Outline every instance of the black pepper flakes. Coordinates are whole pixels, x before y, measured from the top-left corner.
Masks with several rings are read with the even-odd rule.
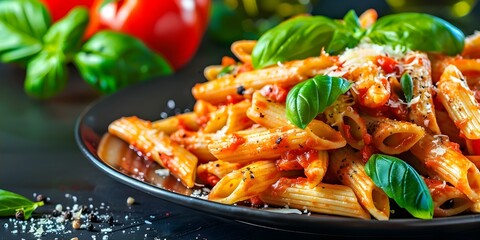
[[[278,137],[275,142],[276,144],[280,144],[282,140],[282,137]]]
[[[19,210],[15,213],[15,217],[17,220],[21,220],[21,221],[25,220],[25,216],[24,211],[20,209],[21,210]]]
[[[86,227],[87,230],[89,231],[93,231],[94,229],[94,227],[92,223],[88,223]]]
[[[113,216],[110,215],[107,219],[107,223],[111,226],[113,225],[114,220]]]
[[[245,87],[243,85],[239,85],[241,86],[238,86],[236,90],[237,92],[237,94],[242,95],[243,95],[245,91]]]
[[[97,214],[91,213],[88,215],[88,220],[91,222],[96,222],[98,221],[98,217],[95,215]]]
[[[67,220],[71,220],[72,216],[72,212],[70,211],[65,211],[63,214],[65,219]]]

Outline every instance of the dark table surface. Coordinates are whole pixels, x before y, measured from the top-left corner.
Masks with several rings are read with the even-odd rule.
[[[24,69],[14,65],[1,64],[0,69],[0,188],[18,193],[34,200],[39,193],[48,198],[47,204],[36,210],[31,220],[22,222],[16,221],[12,218],[0,218],[0,239],[70,239],[76,237],[80,239],[332,239],[350,238],[354,236],[345,237],[305,234],[278,230],[255,226],[209,215],[176,205],[127,186],[116,181],[98,169],[82,155],[74,139],[74,127],[79,114],[90,104],[101,97],[80,79],[74,68],[70,69],[70,80],[66,90],[58,97],[45,101],[35,100],[25,95],[23,89]],[[74,230],[70,222],[62,223],[55,222],[57,218],[48,219],[44,216],[51,214],[58,204],[62,205],[63,210],[75,208],[75,205],[85,205],[98,211],[100,217],[113,216],[114,222],[113,227],[102,220],[96,222],[92,231],[84,229]],[[224,55],[231,55],[228,48],[214,45],[209,41],[204,41],[196,56],[186,69],[196,75],[202,72],[203,68],[211,64],[218,64]],[[450,235],[464,239],[480,235],[480,223],[478,229],[466,232],[441,233],[445,237]],[[129,206],[126,203],[128,197],[134,197],[135,205]],[[382,236],[390,238],[401,238],[401,236]],[[430,236],[439,235],[433,231]],[[426,236],[417,236],[423,240]],[[349,234],[343,232],[339,235]]]

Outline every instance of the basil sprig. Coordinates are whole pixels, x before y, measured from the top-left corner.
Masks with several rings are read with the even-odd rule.
[[[24,214],[24,218],[26,219],[30,218],[34,210],[35,210],[39,207],[44,205],[43,201],[36,202],[32,202],[32,201],[18,194],[4,190],[0,189],[0,217],[8,217],[15,216],[16,212],[23,209]]]
[[[24,63],[37,53],[41,51],[43,45],[42,40],[43,35],[46,33],[51,24],[51,18],[45,7],[38,1],[23,0],[2,0],[0,4],[0,61],[9,63],[11,62]]]
[[[463,49],[465,37],[462,31],[446,21],[440,18],[431,15],[419,13],[402,13],[385,16],[380,18],[367,30],[362,29],[357,16],[354,11],[349,11],[342,21],[336,20],[321,16],[303,16],[287,20],[266,32],[260,37],[252,52],[252,62],[256,69],[291,60],[302,59],[319,55],[322,49],[331,54],[337,54],[346,49],[355,47],[364,38],[368,38],[370,42],[382,45],[399,46],[405,49],[442,53],[450,55],[461,53]]]
[[[80,52],[76,54],[74,62],[85,81],[97,89],[107,93],[111,93],[120,89],[128,85],[154,77],[172,73],[172,69],[168,63],[161,57],[148,49],[145,44],[138,39],[126,34],[110,31],[102,31],[93,36],[88,42],[84,44]]]
[[[83,78],[101,92],[110,93],[133,83],[159,76],[172,73],[172,68],[162,57],[149,49],[136,38],[113,33],[99,33],[93,37],[82,47],[84,34],[89,21],[88,9],[81,7],[74,8],[62,19],[52,25],[50,16],[44,5],[39,0],[0,0],[0,61],[19,63],[26,67],[26,78],[24,84],[24,89],[28,95],[39,98],[47,98],[55,96],[63,90],[67,83],[68,73],[67,65],[73,61],[77,66]]]
[[[285,21],[264,33],[257,42],[252,52],[252,63],[255,68],[261,68],[282,62],[315,56],[319,56],[323,47],[327,53],[336,54],[348,47],[353,47],[358,43],[362,35],[362,31],[358,22],[358,18],[353,10],[346,15],[346,20],[342,22],[322,16],[299,16]]]
[[[400,83],[405,97],[406,103],[408,103],[412,100],[413,96],[413,81],[411,77],[408,73],[404,73],[401,77],[400,79]]]
[[[27,65],[27,72],[24,87],[26,93],[32,96],[40,98],[46,98],[54,96],[63,90],[67,83],[67,65],[71,60],[72,55],[77,49],[81,43],[82,38],[88,24],[89,19],[88,10],[82,7],[78,7],[69,12],[65,17],[51,26],[47,31],[43,37],[43,46],[41,51],[30,59]]]
[[[369,29],[367,35],[370,40],[374,43],[382,45],[402,46],[412,50],[418,50],[422,51],[443,53],[449,55],[455,55],[463,52],[465,36],[462,31],[443,19],[428,14],[420,13],[400,13],[386,16],[379,18],[377,22]]]
[[[320,113],[321,113],[328,107],[335,102],[338,97],[348,91],[352,84],[352,83],[345,79],[337,77],[333,77],[325,75],[318,75],[313,78],[302,82],[294,86],[287,95],[286,104],[286,115],[289,121],[296,126],[303,129]]]
[[[391,156],[380,154],[373,154],[364,166],[366,174],[372,179],[375,184],[380,188],[401,207],[406,209],[413,217],[424,219],[432,219],[433,217],[434,208],[433,201],[428,188],[420,175],[415,170],[415,169],[402,160]]]

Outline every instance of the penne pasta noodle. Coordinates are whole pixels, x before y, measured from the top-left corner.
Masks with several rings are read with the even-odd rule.
[[[367,128],[365,121],[352,106],[355,103],[353,98],[349,96],[345,95],[341,95],[334,104],[325,110],[324,114],[326,118],[326,122],[332,126],[338,127],[339,131],[345,139],[348,145],[358,150],[362,149],[365,145],[365,141],[368,135]]]
[[[309,58],[304,60],[296,60],[280,66],[275,66],[268,68],[255,70],[241,73],[235,76],[229,75],[219,78],[215,80],[197,84],[192,88],[192,93],[195,99],[200,100],[204,100],[214,104],[226,103],[227,96],[234,96],[238,98],[242,98],[242,94],[244,90],[249,89],[259,90],[265,85],[276,84],[283,87],[288,88],[302,81],[314,76],[323,70],[333,65],[335,60],[323,54],[322,56]]]
[[[411,52],[405,56],[405,64],[403,64],[406,73],[410,75],[413,81],[413,88],[412,101],[410,102],[409,113],[409,118],[411,121],[419,126],[424,127],[429,132],[433,134],[441,134],[435,116],[435,108],[434,108],[432,92],[433,86],[431,74],[431,63],[426,54],[418,52]]]
[[[197,174],[200,179],[205,183],[211,186],[215,186],[218,181],[229,173],[242,167],[242,164],[236,163],[232,163],[219,160],[212,161],[205,163],[199,164],[197,168]]]
[[[268,204],[284,207],[296,208],[313,212],[351,217],[365,219],[371,219],[370,214],[361,207],[352,189],[344,185],[337,185],[321,183],[312,189],[305,181],[294,179],[282,178],[259,195],[259,196],[262,201]]]
[[[425,179],[426,184],[430,191],[434,204],[434,217],[445,217],[457,215],[463,212],[468,211],[472,207],[473,203],[468,197],[456,188],[449,185],[444,182],[436,180],[430,179]]]
[[[174,142],[178,144],[186,149],[196,156],[201,163],[217,160],[210,152],[208,148],[208,144],[219,139],[220,135],[213,133],[205,133],[194,131],[188,131],[181,129],[170,135],[170,139]]]
[[[153,159],[165,168],[169,169],[172,174],[188,187],[190,188],[194,186],[196,177],[196,170],[198,162],[197,157],[185,149],[170,140],[168,136],[151,127],[151,122],[145,121],[135,117],[123,117],[113,122],[109,125],[108,132],[120,138],[128,143],[141,152],[147,157]]]
[[[186,113],[180,114],[163,119],[152,122],[152,127],[158,130],[163,132],[168,135],[172,134],[174,132],[180,129],[183,129],[193,131],[197,131],[199,128],[198,122],[195,120],[198,118],[197,114],[193,112],[188,112],[190,113]]]
[[[231,51],[240,61],[245,63],[250,62],[251,62],[251,54],[255,46],[257,41],[253,40],[240,40],[233,42],[231,46]]]
[[[357,153],[351,148],[347,146],[338,150],[330,152],[330,161],[331,171],[334,172],[339,181],[353,190],[358,199],[360,204],[374,217],[379,220],[388,220],[390,215],[390,206],[389,199],[385,192],[374,184],[370,177],[365,173],[364,166],[361,155]]]
[[[395,155],[408,151],[413,146],[426,134],[423,128],[410,122],[398,121],[387,118],[380,118],[366,117],[364,118],[367,122],[368,130],[372,137],[372,144],[379,150],[384,153]]]
[[[450,142],[445,136],[435,136],[427,134],[411,148],[411,151],[415,157],[423,162],[426,167],[437,175],[441,179],[451,184],[465,194],[468,198],[474,202],[480,201],[480,172],[474,164],[460,152],[454,148],[454,144]]]
[[[480,109],[479,104],[475,98],[474,93],[469,88],[461,72],[453,65],[449,65],[445,70],[437,84],[437,92],[438,98],[448,113],[455,125],[459,130],[461,135],[468,139],[480,139]]]
[[[213,142],[208,145],[209,150],[216,158],[224,161],[245,163],[262,159],[274,159],[279,158],[284,151],[307,148],[318,150],[326,150],[339,148],[345,146],[345,140],[340,136],[324,136],[331,139],[323,138],[315,135],[321,133],[326,135],[326,132],[323,132],[325,124],[319,120],[319,123],[313,125],[312,129],[308,131],[297,128],[287,127],[282,127],[251,131],[241,131],[231,134],[227,134],[217,141]]]
[[[291,172],[280,171],[276,168],[275,161],[261,160],[247,165],[238,170],[234,170],[223,177],[212,189],[208,198],[209,200],[226,204],[233,204],[240,201],[247,200],[258,195],[283,176],[291,175]]]

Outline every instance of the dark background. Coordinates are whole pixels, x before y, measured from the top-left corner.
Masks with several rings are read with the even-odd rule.
[[[23,90],[24,68],[11,64],[0,64],[0,188],[16,192],[33,199],[35,194],[42,194],[50,198],[49,203],[36,211],[35,218],[51,213],[57,203],[66,207],[75,204],[92,204],[98,207],[103,203],[109,207],[108,213],[113,215],[120,223],[108,234],[97,231],[72,230],[68,223],[65,227],[71,231],[67,233],[45,233],[41,239],[69,239],[76,236],[82,239],[102,239],[105,235],[110,239],[155,239],[155,237],[170,239],[302,239],[343,238],[336,236],[316,236],[273,230],[209,216],[193,210],[180,207],[126,186],[117,182],[93,166],[80,152],[73,135],[75,123],[82,110],[102,97],[83,82],[74,68],[70,69],[69,85],[61,95],[52,99],[40,101],[26,96]],[[311,13],[340,19],[349,9],[355,9],[358,14],[369,8],[375,8],[381,16],[393,12],[384,1],[346,0],[318,1]],[[189,72],[199,82],[203,81],[202,72],[206,66],[219,63],[223,55],[231,55],[228,46],[207,34],[196,56],[184,70]],[[3,218],[0,222],[0,239],[35,239],[32,233],[15,233],[21,231],[20,225],[15,226],[11,219]],[[450,20],[464,31],[467,35],[480,28],[479,19],[480,7],[478,3],[472,13],[465,17]],[[464,239],[480,233],[472,231],[457,233]],[[130,196],[134,197],[137,203],[132,207],[126,206],[126,199]],[[79,200],[75,203],[71,196],[76,196]],[[383,236],[390,238],[401,238],[401,236]],[[144,220],[149,220],[153,224],[146,224]],[[423,8],[426,12],[434,7]],[[443,233],[437,232],[430,235],[438,235]],[[190,86],[186,86],[186,91],[190,91]],[[424,239],[425,235],[417,237]]]

